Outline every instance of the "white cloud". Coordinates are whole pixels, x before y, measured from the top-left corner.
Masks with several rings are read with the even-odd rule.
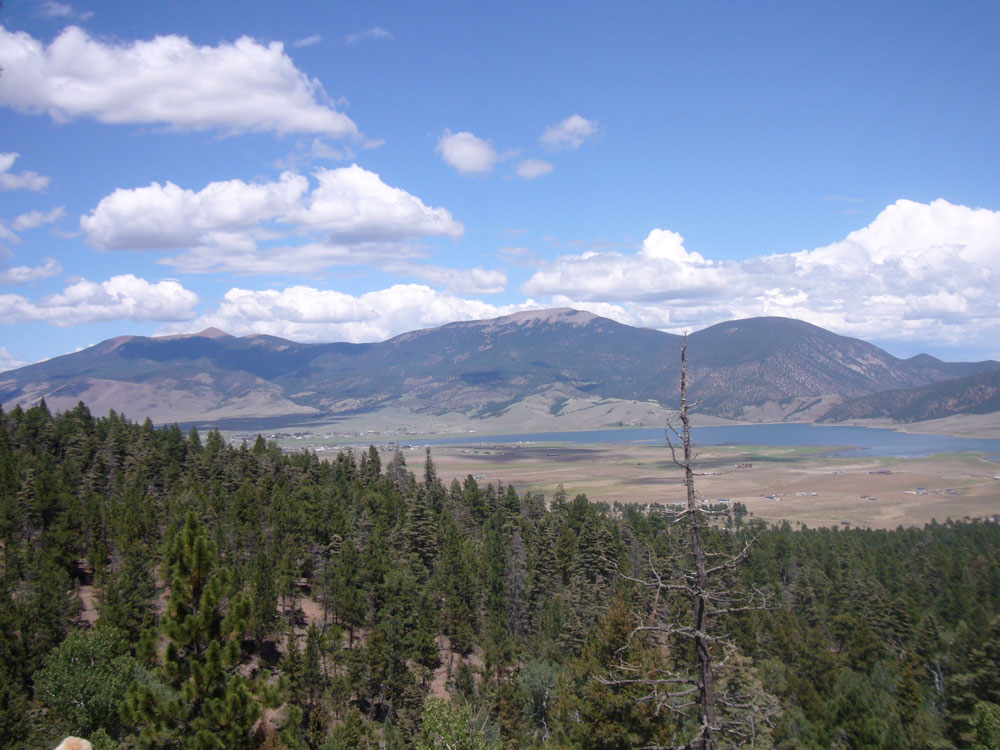
[[[7,284],[21,284],[55,276],[62,272],[62,266],[58,261],[52,258],[46,258],[44,265],[35,267],[21,266],[10,268],[0,273],[0,283]]]
[[[234,236],[226,238],[216,237],[216,244],[201,245],[161,261],[165,264],[185,273],[229,272],[242,274],[322,276],[324,270],[332,266],[381,266],[404,259],[420,257],[420,253],[409,245],[402,243],[363,243],[350,245],[316,242],[299,245],[282,245],[260,249],[252,238],[244,236]]]
[[[292,45],[296,48],[303,48],[313,46],[321,42],[322,40],[322,36],[318,34],[314,34],[307,37],[294,41]]]
[[[461,174],[466,176],[491,172],[499,157],[497,152],[490,143],[479,138],[469,132],[452,133],[449,129],[445,131],[438,141],[436,149],[446,163],[453,167]]]
[[[535,158],[529,158],[518,163],[515,168],[516,174],[523,179],[535,179],[548,174],[552,172],[554,168],[552,164]]]
[[[586,139],[597,133],[598,125],[596,121],[587,120],[578,114],[573,114],[558,124],[548,127],[539,139],[540,142],[551,150],[576,150],[584,143]]]
[[[594,301],[613,302],[622,300],[671,301],[694,296],[702,297],[715,291],[722,292],[728,280],[711,263],[704,260],[699,254],[686,252],[681,235],[669,231],[653,230],[645,241],[641,250],[633,256],[611,251],[604,253],[589,251],[579,255],[562,255],[554,263],[544,264],[521,288],[527,294],[550,294]]]
[[[884,209],[870,225],[849,234],[844,240],[812,250],[754,257],[741,261],[713,261],[685,248],[681,235],[665,230],[653,230],[637,253],[593,252],[563,256],[543,266],[521,287],[524,294],[547,295],[553,304],[575,306],[606,313],[626,323],[677,331],[697,328],[727,319],[766,315],[800,318],[843,334],[883,340],[907,340],[938,344],[988,342],[1000,335],[1000,298],[995,294],[1000,273],[1000,211],[974,209],[938,200],[926,205],[902,199]]]
[[[385,264],[385,270],[391,273],[402,273],[431,283],[452,293],[475,295],[503,293],[506,289],[507,277],[502,271],[477,267],[469,269],[459,269],[413,263],[392,263]]]
[[[318,169],[315,174],[319,184],[309,197],[307,206],[290,214],[286,220],[303,227],[323,230],[333,239],[345,241],[394,240],[417,236],[437,236],[460,237],[464,230],[445,208],[429,208],[417,198],[403,190],[385,184],[378,175],[355,165],[337,169]]]
[[[213,325],[234,335],[263,333],[301,341],[323,342],[336,341],[364,342],[381,341],[405,332],[461,320],[488,318],[537,307],[531,300],[521,305],[498,306],[437,291],[424,285],[402,284],[356,296],[336,291],[297,286],[284,289],[255,291],[235,288],[227,292],[218,310],[202,316],[189,323],[166,326],[164,332],[191,332]]]
[[[65,206],[58,206],[48,211],[34,210],[18,216],[12,224],[12,228],[17,231],[24,231],[32,229],[48,224],[54,223],[65,216]]]
[[[90,243],[102,249],[159,249],[176,248],[203,243],[213,234],[253,229],[262,223],[285,215],[296,207],[308,189],[308,179],[285,171],[277,182],[248,183],[238,180],[211,183],[198,192],[182,188],[168,181],[164,186],[154,182],[146,187],[131,189],[118,189],[101,200],[91,214],[81,217],[80,225]]]
[[[128,319],[139,321],[178,321],[192,318],[199,297],[176,281],[170,280],[152,283],[131,274],[115,276],[101,283],[81,280],[69,285],[60,293],[46,296],[37,301],[32,301],[21,295],[0,295],[0,315],[6,322],[43,321],[62,326],[68,326],[89,322]]]
[[[22,367],[29,363],[19,359],[13,355],[4,347],[0,346],[0,372],[4,372]]]
[[[21,241],[20,237],[15,233],[0,219],[0,251],[6,251],[3,242],[18,243]]]
[[[49,18],[72,19],[87,20],[93,17],[94,13],[92,11],[80,12],[76,10],[71,4],[56,2],[53,0],[48,0],[42,4],[42,13]]]
[[[32,171],[27,171],[19,173],[9,171],[19,156],[19,153],[0,153],[0,190],[8,191],[22,189],[34,191],[40,191],[45,189],[51,181],[50,177],[40,175]],[[1,83],[4,76],[0,76]]]
[[[534,266],[538,265],[538,261],[537,254],[529,248],[521,246],[504,246],[498,249],[498,256],[503,260],[514,265],[523,267]]]
[[[184,250],[181,254],[162,261],[181,271],[197,273],[215,272],[316,274],[331,265],[356,265],[417,257],[417,252],[405,242],[424,236],[460,237],[465,229],[446,209],[429,207],[412,194],[384,183],[378,175],[354,165],[336,169],[318,169],[314,174],[317,186],[310,192],[308,178],[286,171],[276,182],[248,183],[238,180],[211,183],[197,193],[168,182],[135,189],[119,189],[102,199],[90,214],[81,217],[80,225],[92,245],[104,250]],[[286,242],[290,233],[305,239],[300,245]]]
[[[278,169],[299,172],[305,164],[310,164],[317,161],[339,161],[354,158],[354,150],[348,147],[342,148],[335,148],[322,139],[316,138],[310,143],[301,140],[296,143],[292,152],[281,158],[275,160],[273,166]]]
[[[647,237],[640,251],[643,256],[659,260],[671,261],[678,264],[704,264],[711,265],[711,261],[707,261],[698,253],[689,251],[684,248],[684,238],[679,234],[670,230],[654,229]]]
[[[5,73],[0,78],[0,103],[28,113],[46,113],[59,123],[78,117],[89,117],[105,123],[165,124],[178,130],[220,128],[231,132],[258,131],[321,133],[332,137],[358,136],[357,126],[347,116],[326,105],[323,86],[297,69],[279,41],[264,45],[248,37],[215,46],[196,46],[188,38],[174,35],[121,44],[99,41],[78,27],[67,27],[48,47],[24,32],[11,32],[0,26],[0,65]]]
[[[362,41],[384,39],[394,39],[393,34],[380,27],[376,26],[365,31],[348,35],[344,40],[349,44],[356,44]]]
[[[199,192],[183,189],[172,183],[128,190],[120,189],[101,200],[91,214],[81,218],[81,228],[91,243],[102,249],[164,249],[207,246],[237,247],[251,251],[266,222],[273,221],[305,231],[322,232],[327,239],[324,244],[360,244],[425,236],[460,237],[464,229],[445,208],[432,208],[404,190],[386,185],[376,174],[354,165],[337,169],[318,169],[314,174],[319,185],[310,193],[307,178],[286,171],[277,182],[248,184],[240,180],[211,183]]]
[[[309,150],[309,156],[314,159],[339,160],[345,158],[345,153],[331,146],[321,139],[318,138],[313,140]]]

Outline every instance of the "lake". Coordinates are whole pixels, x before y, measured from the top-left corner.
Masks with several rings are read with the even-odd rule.
[[[896,432],[890,429],[847,426],[817,425],[805,423],[783,423],[700,427],[691,429],[696,445],[815,446],[823,455],[852,457],[861,456],[914,458],[937,454],[972,451],[988,453],[1000,458],[1000,439],[966,438],[938,435]],[[481,443],[498,444],[542,442],[664,444],[663,428],[620,428],[565,432],[526,433],[497,436],[478,436],[473,433],[459,437],[407,440],[410,445],[460,445]]]

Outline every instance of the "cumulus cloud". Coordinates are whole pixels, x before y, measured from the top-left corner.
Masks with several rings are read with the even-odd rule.
[[[308,179],[286,171],[277,182],[249,183],[238,180],[211,183],[198,192],[182,188],[168,181],[164,186],[155,182],[146,187],[131,189],[118,189],[101,200],[91,214],[81,218],[80,225],[90,243],[102,249],[166,249],[198,244],[214,234],[251,229],[266,221],[285,215],[296,207],[308,189]]]
[[[654,302],[666,302],[723,291],[728,279],[697,253],[690,253],[683,247],[683,237],[671,231],[657,229],[650,233],[639,252],[632,255],[615,252],[588,251],[582,254],[560,256],[554,263],[544,264],[521,288],[527,294],[556,294],[576,299],[605,302],[624,300]]]
[[[551,163],[541,160],[533,158],[529,158],[518,163],[515,168],[516,175],[524,179],[535,179],[548,174],[552,172],[554,168]]]
[[[598,125],[596,121],[591,121],[577,114],[573,114],[558,124],[548,127],[538,141],[551,150],[576,150],[590,137],[597,133]]]
[[[0,283],[7,284],[21,284],[55,276],[62,272],[62,266],[58,261],[52,258],[46,258],[44,265],[32,267],[26,266],[17,266],[0,272]]]
[[[10,171],[14,163],[19,157],[19,153],[0,153],[0,190],[8,191],[21,189],[33,191],[40,191],[45,189],[51,181],[50,177],[40,175],[32,171],[14,173]],[[0,83],[4,78],[0,76]]]
[[[377,26],[362,32],[351,34],[345,37],[345,41],[349,44],[356,44],[363,41],[383,39],[393,39],[394,37],[391,33],[380,27]]]
[[[336,291],[297,286],[279,290],[257,291],[235,288],[226,293],[218,309],[189,323],[166,326],[164,332],[192,332],[212,325],[235,335],[268,334],[300,341],[339,341],[360,342],[381,341],[405,332],[461,320],[488,318],[537,307],[531,300],[521,305],[500,306],[437,291],[427,286],[414,284],[402,284],[356,296]]]
[[[461,174],[466,176],[491,172],[500,156],[490,143],[477,137],[469,132],[464,132],[453,133],[449,130],[445,130],[444,134],[439,138],[436,149],[446,163],[454,168]]]
[[[227,270],[249,273],[313,273],[333,264],[359,264],[375,258],[410,257],[413,253],[402,242],[424,236],[460,237],[465,229],[445,208],[430,207],[408,192],[385,184],[378,175],[354,165],[336,169],[318,169],[314,174],[317,185],[311,192],[308,178],[287,171],[276,181],[253,184],[237,180],[211,183],[198,192],[167,183],[132,189],[119,189],[102,199],[90,214],[82,217],[80,225],[89,242],[98,248],[144,250],[183,249],[184,253],[164,261],[188,273]],[[299,245],[283,244],[260,249],[260,241],[281,239],[290,232],[307,239]]]
[[[61,326],[70,326],[80,323],[126,319],[137,321],[178,321],[192,318],[199,297],[176,281],[168,280],[152,283],[131,274],[117,275],[101,283],[82,280],[72,283],[59,293],[45,296],[36,301],[14,294],[0,295],[0,315],[6,322],[43,321]]]
[[[25,231],[56,222],[65,216],[65,206],[58,206],[48,211],[35,210],[19,215],[12,224],[12,228],[17,231]]]
[[[403,190],[385,184],[378,175],[355,165],[337,169],[317,169],[315,176],[319,184],[309,197],[307,206],[290,214],[288,220],[301,226],[325,231],[332,238],[344,241],[399,239],[417,236],[445,236],[457,238],[465,231],[446,209],[429,207],[417,198]]]
[[[48,46],[24,32],[11,32],[0,26],[0,65],[5,73],[0,78],[0,103],[28,113],[46,113],[59,123],[81,116],[116,124],[163,124],[179,130],[219,128],[232,132],[258,131],[319,133],[335,137],[358,136],[358,130],[352,119],[328,106],[322,85],[297,69],[279,41],[265,45],[247,37],[213,46],[197,46],[185,37],[172,35],[120,44],[98,40],[79,27],[69,26]]]
[[[676,331],[704,326],[727,319],[764,315],[777,315],[803,319],[841,333],[883,340],[907,340],[941,344],[994,340],[1000,331],[1000,301],[995,292],[1000,270],[1000,212],[935,201],[927,205],[902,199],[884,209],[868,226],[850,233],[845,239],[813,250],[753,257],[742,261],[713,261],[685,248],[682,236],[667,230],[653,230],[637,252],[591,252],[563,256],[543,266],[521,287],[525,294],[548,296],[552,304],[586,307],[595,312],[602,310],[623,322]]]

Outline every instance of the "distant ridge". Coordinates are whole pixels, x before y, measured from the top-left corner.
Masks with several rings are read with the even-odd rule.
[[[149,414],[156,422],[268,418],[325,418],[395,409],[432,416],[452,413],[475,419],[500,415],[527,402],[556,421],[572,409],[587,404],[596,418],[614,412],[614,403],[651,403],[672,409],[677,402],[680,336],[626,325],[581,310],[561,308],[521,312],[487,320],[463,321],[406,333],[380,343],[303,344],[268,335],[234,337],[214,327],[195,334],[158,337],[120,336],[75,353],[0,374],[0,394],[4,407],[33,404],[44,397],[52,409],[67,409],[82,400],[99,414],[110,408],[139,420]],[[689,335],[689,392],[703,414],[747,420],[816,420],[841,402],[891,390],[903,390],[999,369],[1000,362],[946,363],[924,354],[902,361],[866,341],[840,336],[810,324],[786,318],[768,317],[724,322]]]
[[[887,418],[897,422],[905,423],[938,419],[959,414],[984,414],[1000,411],[1000,371],[995,370],[915,388],[886,391],[850,400],[833,408],[822,419],[826,422],[836,422],[850,420]]]

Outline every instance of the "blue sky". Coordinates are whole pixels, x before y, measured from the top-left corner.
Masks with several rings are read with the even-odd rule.
[[[1000,52],[998,3],[549,3],[69,3],[8,0],[0,17],[0,369],[62,354],[116,335],[191,332],[213,325],[236,335],[265,332],[302,341],[379,340],[416,328],[540,307],[573,306],[637,325],[678,332],[744,316],[785,315],[875,342],[901,357],[924,351],[949,359],[1000,358]]]

